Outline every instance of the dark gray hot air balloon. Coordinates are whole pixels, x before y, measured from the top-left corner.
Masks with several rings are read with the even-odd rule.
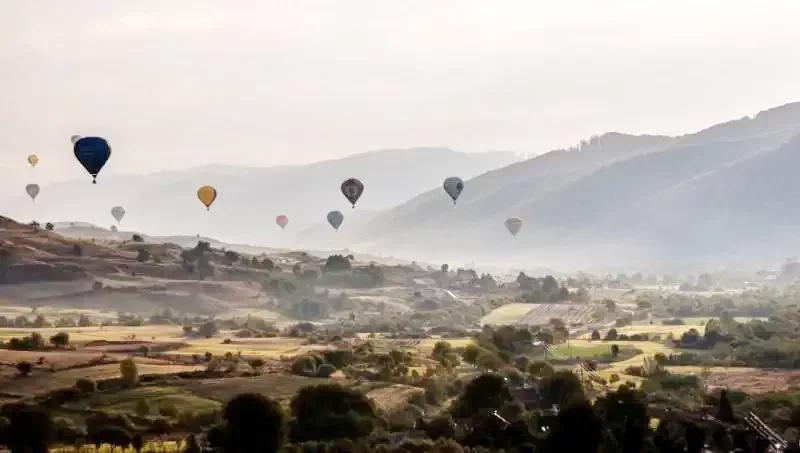
[[[343,214],[339,211],[330,211],[327,215],[327,219],[329,224],[337,231],[342,223],[344,218]]]
[[[341,183],[341,190],[343,194],[351,204],[353,208],[354,208],[357,201],[363,193],[364,189],[364,185],[358,179],[354,178],[350,178]]]
[[[515,237],[520,230],[522,225],[522,219],[515,217],[507,218],[504,223],[508,231]]]
[[[444,181],[443,188],[452,199],[455,205],[457,200],[464,188],[464,183],[462,179],[458,177],[449,177]]]

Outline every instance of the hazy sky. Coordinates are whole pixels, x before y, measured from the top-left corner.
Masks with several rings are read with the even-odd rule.
[[[43,159],[36,171],[40,180],[84,177],[71,155],[70,134],[106,135],[115,150],[107,172],[134,172],[181,168],[217,162],[263,165],[309,162],[378,148],[441,145],[467,151],[497,149],[536,153],[571,144],[590,135],[610,131],[679,134],[800,99],[800,3],[796,0],[617,0],[611,1],[393,0],[252,0],[189,1],[24,0],[0,2],[0,129],[4,143],[0,151],[0,179],[29,178],[24,156],[35,151]]]

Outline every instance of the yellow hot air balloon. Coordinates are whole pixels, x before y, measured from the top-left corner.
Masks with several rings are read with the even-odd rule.
[[[206,185],[199,188],[197,192],[197,197],[206,207],[208,211],[212,205],[217,197],[217,191],[213,186]]]
[[[39,160],[38,156],[36,154],[32,154],[28,156],[27,160],[32,167],[35,167],[37,164]]]

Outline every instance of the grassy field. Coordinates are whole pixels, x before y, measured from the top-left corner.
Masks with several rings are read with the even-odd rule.
[[[565,357],[588,358],[610,354],[611,350],[611,343],[592,342],[581,340],[570,340],[569,347],[565,344],[560,345],[555,348],[555,353]]]
[[[198,354],[203,355],[206,351],[218,356],[222,356],[229,352],[235,355],[239,353],[245,356],[259,356],[270,359],[279,359],[283,356],[292,357],[323,349],[330,349],[330,347],[312,344],[307,344],[307,340],[300,338],[288,338],[284,337],[272,338],[241,339],[231,338],[231,343],[227,344],[223,343],[224,339],[219,337],[207,339],[192,339],[187,341],[188,346],[171,352],[171,354],[188,355]]]
[[[147,386],[113,393],[99,392],[86,399],[81,400],[78,404],[72,404],[67,406],[76,409],[99,409],[104,411],[122,413],[134,413],[137,403],[141,400],[147,401],[153,411],[153,415],[157,414],[159,407],[171,406],[182,412],[205,412],[221,408],[221,402],[197,396],[179,386],[162,387],[158,386]]]

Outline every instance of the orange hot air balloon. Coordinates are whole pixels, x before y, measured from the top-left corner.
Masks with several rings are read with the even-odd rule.
[[[33,167],[34,167],[38,164],[39,160],[38,156],[36,154],[32,154],[27,157],[27,159],[28,163]]]
[[[206,207],[209,211],[211,206],[216,199],[218,194],[216,189],[210,185],[206,185],[199,188],[197,192],[197,197]]]

